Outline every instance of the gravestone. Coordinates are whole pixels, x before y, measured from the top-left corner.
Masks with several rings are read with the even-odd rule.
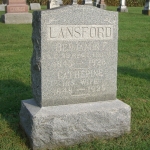
[[[111,12],[95,7],[83,5],[73,5],[50,10],[33,12],[33,31],[32,35],[33,47],[33,53],[31,61],[31,73],[33,98],[28,100],[23,100],[20,113],[20,122],[22,127],[25,131],[30,141],[31,146],[34,150],[39,149],[49,149],[72,145],[93,140],[95,138],[108,138],[117,137],[125,133],[130,131],[131,107],[116,98],[117,84],[117,64],[118,42],[118,12]]]
[[[99,8],[106,9],[106,5],[104,0],[97,0],[97,7]]]
[[[126,0],[120,0],[120,4],[118,8],[117,7],[117,11],[122,12],[128,12],[128,9],[126,5]]]
[[[28,5],[26,4],[26,0],[8,0],[6,8],[6,15],[5,13],[2,17],[3,22],[5,22],[7,24],[17,24],[32,23],[32,14],[30,13],[28,13]]]
[[[40,3],[30,3],[30,10],[40,10],[41,8]]]
[[[50,9],[60,7],[60,0],[49,0],[47,4],[47,9]]]
[[[0,11],[5,11],[5,8],[7,4],[7,0],[2,0],[2,4],[0,4]]]
[[[76,5],[77,4],[77,0],[73,0],[73,6],[75,4]]]
[[[85,0],[85,4],[88,5],[93,5],[93,4],[92,0]]]
[[[149,15],[150,17],[150,0],[146,0],[144,8],[142,11],[142,14]]]
[[[6,4],[0,4],[0,11],[5,11]]]

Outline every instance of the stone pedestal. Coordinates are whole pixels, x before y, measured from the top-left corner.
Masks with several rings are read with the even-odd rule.
[[[33,99],[29,99],[31,100],[26,100],[22,101],[22,104],[20,114],[21,125],[24,130],[29,138],[30,142],[32,146],[33,150],[51,149],[56,148],[63,146],[68,146],[84,142],[90,141],[99,138],[106,138],[104,139],[110,138],[117,137],[125,133],[130,131],[131,109],[128,105],[119,100],[111,100],[98,102],[88,103],[84,103],[68,105],[54,106],[44,107],[40,108]]]
[[[2,17],[2,22],[6,23],[7,24],[31,24],[32,22],[32,14],[30,13],[19,13],[21,14],[17,13],[7,13],[3,15],[2,15],[1,19]]]
[[[32,23],[32,14],[30,13],[28,13],[29,7],[28,9],[28,5],[26,5],[26,0],[8,0],[6,8],[6,15],[5,13],[2,17],[3,22],[7,24],[21,24]]]
[[[143,11],[142,9],[142,14],[149,15],[150,17],[150,0],[146,0],[146,1]]]

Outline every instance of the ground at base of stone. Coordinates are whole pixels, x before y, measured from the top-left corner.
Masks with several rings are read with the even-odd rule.
[[[76,144],[93,140],[93,139],[104,138],[108,139],[109,138],[117,137],[125,133],[130,132],[131,110],[130,106],[117,99],[113,100],[94,102],[75,104],[55,106],[42,107],[42,108],[38,107],[33,98],[28,100],[23,100],[20,113],[20,123],[23,129],[27,135],[30,141],[31,147],[33,150],[37,150],[58,148],[64,146],[70,146]]]
[[[32,22],[32,13],[7,13],[1,16],[2,22],[4,22],[6,24],[31,24]]]

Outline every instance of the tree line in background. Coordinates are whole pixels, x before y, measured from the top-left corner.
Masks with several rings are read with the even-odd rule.
[[[145,1],[147,0],[126,0],[126,6],[127,6],[131,7],[129,6],[135,7],[141,7],[142,5],[142,8],[145,4]],[[105,0],[105,3],[109,6],[118,6],[120,2],[120,0]]]
[[[143,7],[145,3],[146,0],[126,0],[126,6],[128,6],[131,7],[129,6],[136,7]],[[119,6],[120,0],[105,0],[106,5],[111,6]],[[27,0],[27,2],[28,4],[33,3],[40,3],[42,5],[47,5],[47,1],[49,0]],[[63,0],[63,3],[66,4],[70,4],[71,2],[71,0]],[[80,5],[82,2],[82,0],[77,0]],[[0,3],[2,3],[2,0],[0,0]]]

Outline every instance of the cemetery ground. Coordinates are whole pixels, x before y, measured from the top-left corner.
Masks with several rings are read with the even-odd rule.
[[[128,7],[129,11],[128,13],[119,13],[119,30],[118,53],[118,77],[117,83],[118,89],[117,94],[117,98],[130,105],[132,109],[131,132],[117,138],[105,140],[101,139],[101,140],[96,139],[89,143],[84,143],[67,148],[59,148],[62,150],[150,150],[150,17],[142,14],[142,7]],[[0,22],[0,150],[29,150],[29,142],[24,133],[20,128],[19,123],[19,113],[21,106],[21,100],[29,99],[32,98],[30,75],[30,61],[32,53],[32,42],[31,38],[32,34],[32,24],[24,25],[15,25],[5,24]],[[107,7],[107,10],[116,11],[117,7]],[[0,12],[1,16],[5,12]],[[47,7],[41,7],[44,9]]]

